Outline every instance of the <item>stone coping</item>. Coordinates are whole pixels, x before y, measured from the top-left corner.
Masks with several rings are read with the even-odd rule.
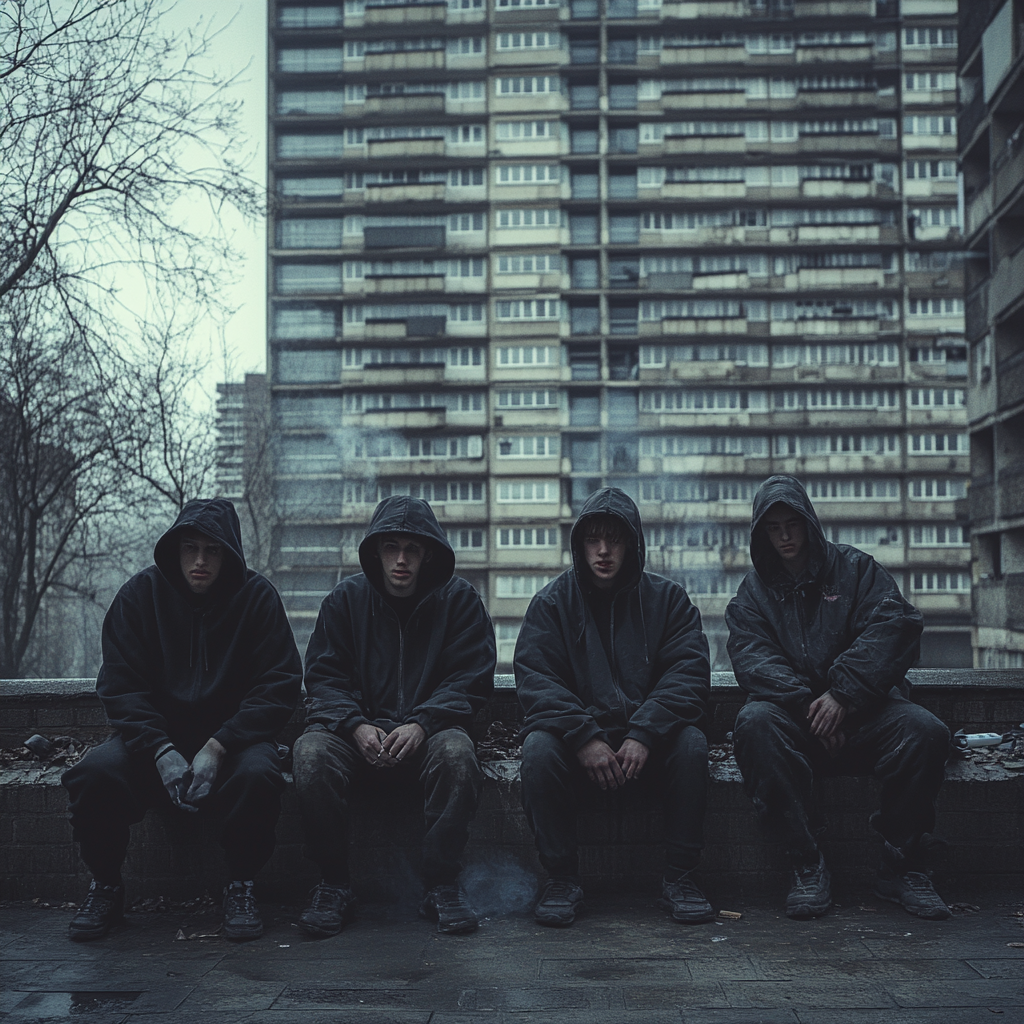
[[[954,689],[974,686],[998,689],[1024,689],[1024,671],[1015,669],[1003,670],[945,669],[912,669],[907,676],[915,689]],[[54,697],[73,698],[94,695],[96,682],[93,678],[73,679],[24,679],[0,680],[0,698]],[[737,685],[732,672],[717,671],[712,673],[712,690],[736,689]],[[495,674],[495,689],[499,691],[514,690],[514,677],[510,674]]]

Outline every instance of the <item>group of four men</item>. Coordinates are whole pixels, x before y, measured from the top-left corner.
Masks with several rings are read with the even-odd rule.
[[[239,941],[263,934],[252,881],[273,852],[283,782],[279,736],[299,699],[303,670],[280,599],[269,581],[245,565],[237,516],[230,501],[191,501],[156,545],[153,564],[122,586],[105,619],[98,691],[115,735],[64,774],[75,838],[94,880],[69,929],[72,940],[102,937],[123,915],[122,869],[132,824],[158,803],[218,816],[230,879],[224,895],[224,934]],[[909,700],[905,675],[917,655],[923,620],[869,554],[827,541],[806,492],[792,476],[767,479],[755,496],[750,541],[753,566],[727,610],[728,646],[737,681],[749,697],[734,726],[735,756],[762,824],[786,844],[793,871],[785,912],[796,919],[820,916],[831,906],[830,879],[818,846],[811,787],[816,774],[874,774],[881,782],[881,808],[871,821],[885,842],[876,892],[922,917],[945,918],[950,913],[933,888],[924,863],[950,739],[946,725]],[[366,785],[386,801],[396,788],[422,787],[425,827],[421,865],[426,893],[419,911],[447,934],[473,931],[478,922],[458,875],[483,781],[469,727],[492,691],[496,658],[493,629],[478,593],[455,573],[455,556],[428,503],[406,496],[380,502],[358,551],[363,572],[345,579],[325,598],[307,650],[305,731],[294,744],[293,769],[309,856],[322,874],[298,926],[314,938],[338,934],[350,917],[355,900],[348,869],[350,792]],[[622,490],[605,487],[587,501],[571,531],[572,565],[534,597],[524,618],[513,663],[523,717],[522,800],[547,878],[534,911],[539,924],[569,926],[583,901],[576,831],[578,810],[649,789],[664,800],[667,859],[660,901],[680,923],[710,922],[715,913],[693,877],[702,851],[708,787],[707,721],[711,665],[700,616],[680,584],[648,572],[639,510]]]

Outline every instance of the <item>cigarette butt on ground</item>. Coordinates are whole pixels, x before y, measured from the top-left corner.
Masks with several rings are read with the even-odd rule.
[[[720,910],[718,915],[720,919],[733,920],[740,920],[743,915],[739,912],[724,910]]]

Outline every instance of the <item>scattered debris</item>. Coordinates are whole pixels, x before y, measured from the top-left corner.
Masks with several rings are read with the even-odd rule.
[[[964,902],[958,902],[949,904],[951,910],[958,913],[976,913],[980,911],[980,907],[975,905]]]
[[[857,909],[864,912],[877,913],[877,907],[871,907],[860,905]]]
[[[54,746],[50,740],[39,734],[35,734],[25,740],[23,746],[27,749],[41,759],[45,759],[53,752]]]
[[[709,762],[720,762],[729,760],[733,755],[733,745],[731,741],[727,741],[722,743],[710,744],[708,748],[708,754]]]
[[[718,916],[721,918],[728,920],[738,920],[742,919],[742,913],[733,911],[724,910],[720,910]]]
[[[173,901],[162,895],[146,898],[137,898],[127,908],[130,913],[165,913],[173,911],[177,912],[196,913],[214,909],[220,905],[207,890],[202,896],[183,901]]]
[[[59,736],[47,737],[37,734],[28,738],[22,746],[0,749],[0,768],[26,763],[69,767],[77,763],[90,749],[91,745],[81,740],[68,736]]]
[[[718,942],[727,941],[727,936],[713,936],[711,940],[713,942]]]
[[[518,741],[518,730],[515,726],[496,721],[489,725],[482,740],[477,745],[478,760],[485,761],[517,760],[521,758],[521,746]]]
[[[1005,945],[1010,948],[1024,948],[1024,942],[1009,942]]]
[[[175,941],[186,941],[187,937],[184,932],[183,929],[179,928],[175,936]]]

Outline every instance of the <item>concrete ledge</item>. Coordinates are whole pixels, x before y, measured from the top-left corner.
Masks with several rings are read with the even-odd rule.
[[[61,768],[29,764],[0,770],[0,898],[79,899],[88,879],[78,862],[66,817],[66,793],[60,785]],[[1004,770],[954,761],[940,795],[937,833],[950,842],[940,876],[1008,879],[1019,887],[1024,870],[1024,776]],[[220,884],[222,865],[213,823],[151,813],[135,830],[125,869],[130,898],[142,895],[187,898]],[[782,852],[762,839],[734,761],[713,763],[702,875],[710,881],[750,888],[785,886]],[[579,833],[585,880],[589,886],[651,885],[659,878],[663,865],[661,808],[634,798],[625,808],[614,795],[603,800],[609,813],[581,813]],[[366,897],[405,896],[418,890],[418,849],[422,834],[421,806],[414,801],[381,808],[356,800],[351,867],[357,887]],[[0,681],[0,746],[16,746],[34,731],[100,742],[109,732],[91,680]],[[912,672],[916,700],[956,729],[1002,731],[1024,720],[1024,672]],[[517,762],[486,763],[488,779],[466,856],[466,863],[499,875],[514,866],[539,873],[532,839],[520,806]],[[816,793],[829,828],[823,847],[836,876],[865,882],[877,863],[880,844],[866,823],[877,805],[877,784],[870,778],[823,779]],[[278,849],[259,882],[267,898],[299,900],[318,879],[303,855],[301,823],[293,791],[289,786],[278,831]],[[729,729],[744,698],[730,673],[714,673],[710,738],[718,743]],[[480,735],[492,721],[515,722],[519,708],[508,676],[496,678],[497,693],[478,718],[475,731]],[[291,740],[302,728],[301,709],[289,725],[286,738]]]

